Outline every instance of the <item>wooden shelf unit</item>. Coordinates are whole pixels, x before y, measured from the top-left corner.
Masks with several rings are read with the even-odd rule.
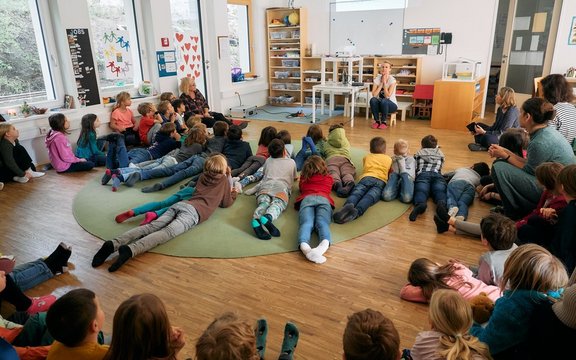
[[[480,77],[475,80],[436,80],[434,84],[434,90],[433,105],[431,123],[431,128],[458,130],[466,130],[465,128],[470,122],[478,120],[482,112],[483,99],[486,88],[486,84],[485,77]]]
[[[271,8],[266,10],[266,24],[268,60],[269,102],[272,105],[285,106],[301,106],[303,101],[302,82],[302,61],[306,43],[306,10],[303,8]],[[273,24],[273,20],[278,20],[282,22],[293,13],[297,13],[299,18],[299,25],[293,25]],[[289,103],[279,102],[270,100],[281,98],[293,97],[293,101]]]

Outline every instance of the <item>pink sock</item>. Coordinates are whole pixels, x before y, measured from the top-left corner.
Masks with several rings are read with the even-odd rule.
[[[158,218],[157,214],[154,212],[147,212],[146,211],[144,220],[139,224],[141,225],[145,225],[153,221]]]
[[[115,217],[115,221],[118,223],[121,223],[127,220],[135,215],[133,210],[129,210],[120,214]]]

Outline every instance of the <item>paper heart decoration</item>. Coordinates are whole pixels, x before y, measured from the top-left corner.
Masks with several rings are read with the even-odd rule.
[[[190,50],[190,48],[191,44],[189,43],[185,43],[184,45],[186,49],[186,50]]]
[[[185,51],[185,47],[183,46],[181,46],[181,50],[184,51]]]
[[[189,59],[189,55],[187,54],[186,54],[183,56],[186,64],[188,63]]]
[[[195,43],[198,43],[199,37],[197,36],[193,36],[195,37],[191,37],[194,42],[195,40]]]
[[[194,70],[192,69],[194,69],[194,64],[189,64],[190,69]]]
[[[196,55],[192,55],[192,61],[195,61],[196,59]]]
[[[198,46],[197,45],[193,45],[192,48],[194,52],[198,52],[197,51]]]
[[[199,54],[197,57],[198,62],[199,61],[201,61],[201,57]]]
[[[177,33],[176,32],[175,36],[178,42],[181,42],[183,40],[184,36],[183,34]]]
[[[198,71],[196,69],[194,72],[194,76],[197,78],[202,74]]]
[[[183,65],[181,65],[180,68],[181,71],[184,71],[185,66]]]

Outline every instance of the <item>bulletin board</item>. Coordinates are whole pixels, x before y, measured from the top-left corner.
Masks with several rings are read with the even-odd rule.
[[[408,29],[404,29],[403,33],[402,54],[427,54],[429,46],[438,46],[440,39],[440,28],[412,28]]]
[[[346,11],[336,12],[332,2],[330,14],[330,53],[335,55],[336,51],[341,51],[347,46],[353,45],[356,47],[355,55],[400,55],[402,52],[402,41],[403,29],[404,9],[393,9],[370,11]]]
[[[78,94],[78,98],[80,106],[87,106],[100,104],[100,98],[97,79],[96,69],[94,65],[94,60],[92,52],[89,34],[87,28],[76,28],[74,29],[67,29],[68,44],[71,56]]]

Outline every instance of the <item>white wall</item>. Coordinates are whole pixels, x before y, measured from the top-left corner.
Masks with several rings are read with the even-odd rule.
[[[561,11],[557,36],[555,45],[553,58],[551,68],[551,73],[558,73],[562,74],[566,73],[567,69],[571,67],[576,67],[576,45],[568,45],[568,39],[573,16],[576,16],[576,1],[564,0]]]

